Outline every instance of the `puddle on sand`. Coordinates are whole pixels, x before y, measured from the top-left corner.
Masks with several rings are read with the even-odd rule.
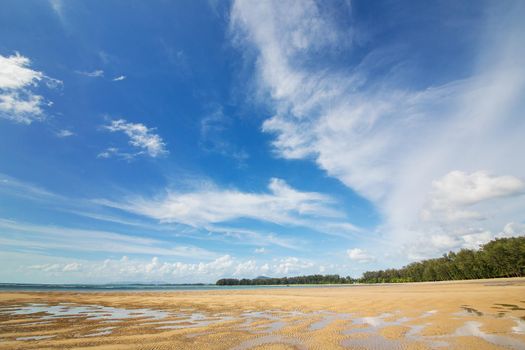
[[[435,310],[430,310],[425,312],[419,317],[423,318],[425,317],[429,317],[437,313],[439,311]]]
[[[256,338],[248,340],[232,348],[231,350],[243,350],[250,349],[257,346],[268,344],[282,344],[293,345],[296,349],[301,350],[305,350],[307,349],[302,342],[296,339],[282,336],[280,335],[267,335],[265,336]]]
[[[275,312],[250,311],[245,313],[241,314],[241,317],[246,319],[245,321],[241,326],[241,328],[247,329],[254,333],[272,333],[280,330],[286,326],[288,322],[282,320],[282,317],[275,315]],[[250,327],[255,321],[260,319],[274,321],[270,323],[256,326],[256,330],[250,329]],[[292,317],[304,314],[296,312],[280,312],[278,313],[283,314],[287,317]]]
[[[402,317],[392,321],[386,321],[385,319],[392,317],[392,313],[384,313],[380,315],[372,317],[365,317],[353,319],[352,323],[356,325],[368,325],[368,327],[360,328],[353,328],[343,331],[344,335],[359,334],[364,334],[368,336],[361,338],[352,338],[344,339],[340,345],[351,348],[355,347],[359,347],[375,349],[406,349],[407,343],[414,342],[424,343],[431,348],[439,348],[448,346],[447,342],[434,339],[420,335],[421,330],[429,324],[415,325],[405,325],[406,322],[413,320],[412,318]],[[405,326],[410,328],[402,339],[388,339],[380,335],[379,332],[383,328],[392,326]],[[431,310],[422,314],[419,318],[429,317],[438,311]]]
[[[234,318],[229,316],[225,316],[209,318],[202,314],[196,313],[198,314],[192,314],[185,318],[180,319],[171,321],[166,321],[155,323],[147,323],[150,324],[162,324],[162,326],[155,327],[157,329],[179,329],[192,328],[203,327],[215,324],[226,321],[233,320]]]
[[[21,327],[30,326],[36,326],[45,325],[53,323],[52,321],[36,321],[38,322],[23,323],[16,325],[19,326],[23,326]]]
[[[393,321],[384,321],[392,314],[384,314],[374,317],[364,317],[353,320],[353,324],[366,324],[370,326],[366,328],[355,328],[345,331],[344,334],[363,333],[371,334],[367,338],[345,339],[341,345],[349,347],[358,346],[369,348],[386,349],[400,349],[407,345],[405,341],[424,343],[431,348],[436,348],[449,346],[446,340],[462,336],[471,336],[480,338],[495,345],[507,347],[513,349],[525,349],[525,343],[513,338],[505,336],[485,333],[480,329],[482,323],[474,321],[469,321],[457,329],[453,334],[438,336],[422,336],[420,333],[424,327],[430,324],[416,325],[405,325],[411,329],[405,335],[404,339],[398,340],[385,339],[378,334],[381,329],[390,326],[402,325],[408,319],[403,317]],[[512,328],[513,333],[525,334],[525,322],[514,317],[517,326]],[[463,306],[464,311],[460,314],[463,316],[474,314],[478,316],[483,314],[477,310],[467,306]],[[424,318],[427,313],[425,313],[419,318]]]
[[[516,326],[512,328],[513,333],[520,334],[525,334],[525,320],[514,318],[515,323],[516,321]]]
[[[480,330],[482,324],[478,322],[474,321],[467,322],[461,327],[457,329],[453,336],[471,336],[478,337],[486,341],[495,345],[504,346],[519,350],[525,348],[525,344],[519,340],[508,337],[497,335],[492,334],[488,334]]]
[[[18,341],[25,341],[38,340],[42,340],[52,338],[56,336],[54,335],[44,335],[42,336],[35,336],[19,337],[15,339]]]
[[[340,345],[346,347],[357,347],[381,349],[404,349],[408,343],[419,342],[433,349],[449,346],[447,342],[455,337],[466,336],[478,337],[490,343],[515,349],[525,349],[525,344],[517,339],[502,335],[486,334],[480,328],[482,323],[471,321],[467,322],[452,334],[436,336],[422,336],[421,331],[431,323],[412,325],[406,324],[413,321],[422,320],[435,314],[436,310],[427,311],[416,317],[396,317],[397,313],[384,313],[377,316],[355,318],[350,314],[322,311],[307,313],[296,311],[248,311],[234,317],[224,314],[205,314],[192,309],[187,312],[172,312],[150,309],[131,309],[117,308],[93,305],[61,304],[57,305],[29,304],[16,307],[0,308],[0,315],[31,315],[30,323],[21,323],[20,326],[37,326],[51,323],[59,318],[78,318],[90,320],[98,320],[106,324],[110,322],[119,322],[124,319],[136,320],[145,326],[150,326],[159,329],[178,329],[204,327],[210,325],[232,320],[244,322],[233,326],[257,334],[257,336],[242,343],[232,349],[242,350],[265,344],[282,344],[291,345],[299,349],[306,349],[301,340],[276,333],[286,326],[295,322],[309,322],[308,331],[316,331],[328,327],[337,320],[347,321],[353,325],[363,327],[346,329],[341,334],[346,335],[353,335],[357,333],[365,337],[344,339]],[[380,335],[381,329],[392,326],[405,326],[409,329],[401,339],[388,339]],[[92,337],[110,335],[116,327],[106,327],[93,329],[90,334],[78,335],[82,337]],[[511,331],[516,334],[525,334],[525,320],[515,317],[511,317],[515,324]],[[463,304],[460,316],[483,315],[479,311]],[[39,335],[35,336],[21,337],[15,339],[28,341],[52,338],[56,335]],[[202,332],[191,336],[195,337],[206,334]],[[506,307],[512,307],[509,303]],[[260,322],[265,324],[255,324]]]
[[[370,327],[363,329],[369,329],[367,328],[377,329],[392,325],[398,325],[401,323],[396,321],[388,322],[383,319],[393,316],[393,314],[389,313],[384,313],[378,316],[366,317],[365,317],[353,319],[353,324],[362,325],[369,325]],[[351,328],[350,332],[351,334],[353,330]]]
[[[383,337],[379,335],[371,335],[365,338],[355,338],[347,339],[343,340],[341,344],[343,347],[354,348],[354,347],[370,349],[397,349],[401,350],[406,348],[406,343],[401,340],[393,339],[388,339]]]
[[[366,325],[369,327],[359,328],[353,328],[343,331],[343,335],[360,334],[367,334],[367,336],[362,338],[352,338],[344,339],[341,343],[342,346],[351,348],[356,347],[361,347],[375,349],[402,349],[404,342],[401,340],[395,340],[387,339],[378,334],[379,330],[385,327],[399,325],[403,322],[391,321],[386,321],[383,319],[394,316],[390,313],[384,313],[378,316],[356,318],[351,321],[355,325]]]
[[[324,314],[322,319],[313,323],[309,325],[309,330],[312,331],[323,329],[330,325],[332,322],[340,320],[349,320],[353,317],[352,316],[351,314],[347,314],[328,313]]]
[[[87,305],[83,306],[68,304],[51,305],[41,304],[30,304],[16,309],[0,310],[0,314],[15,315],[28,315],[42,313],[47,314],[38,318],[45,320],[57,318],[72,318],[81,317],[90,320],[100,320],[104,321],[137,318],[163,319],[170,315],[164,311],[149,309],[129,309],[109,307],[97,305]]]
[[[95,329],[96,333],[92,333],[80,336],[83,337],[94,337],[108,335],[112,333],[112,330],[116,327],[107,327],[103,328]]]

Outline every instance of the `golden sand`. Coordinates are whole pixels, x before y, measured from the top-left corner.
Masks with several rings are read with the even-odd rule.
[[[0,349],[230,349],[434,349],[525,349],[525,279],[508,279],[408,284],[372,285],[244,290],[145,292],[0,292]]]

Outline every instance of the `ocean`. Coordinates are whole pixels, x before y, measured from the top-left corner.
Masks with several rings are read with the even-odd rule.
[[[36,284],[14,283],[0,283],[0,291],[76,291],[80,292],[99,291],[185,291],[216,290],[242,290],[263,289],[286,288],[294,288],[315,287],[312,285],[292,285],[288,286],[284,285],[280,286],[272,285],[250,285],[220,286],[212,284],[133,284],[124,283],[96,284]],[[324,285],[315,285],[319,287]]]

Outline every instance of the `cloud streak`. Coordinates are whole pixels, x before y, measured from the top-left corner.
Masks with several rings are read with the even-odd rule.
[[[126,235],[112,232],[80,229],[68,227],[37,225],[4,219],[0,219],[0,224],[3,234],[0,238],[3,247],[7,247],[40,250],[63,250],[81,252],[104,252],[109,253],[152,255],[189,257],[214,257],[214,253],[198,247],[175,245],[167,241]],[[9,233],[17,233],[10,237]]]
[[[104,71],[102,70],[96,70],[92,71],[76,71],[76,73],[87,77],[95,78],[104,77]]]
[[[407,247],[412,241],[425,238],[443,229],[443,222],[425,223],[420,216],[429,201],[428,194],[459,172],[463,178],[461,195],[465,198],[474,198],[483,192],[481,182],[488,182],[495,193],[506,193],[508,187],[519,187],[525,177],[525,168],[518,150],[525,148],[525,123],[521,112],[525,106],[525,68],[518,58],[525,54],[521,39],[525,26],[516,13],[523,13],[523,4],[515,3],[516,8],[506,13],[494,8],[486,22],[486,39],[479,49],[477,62],[472,63],[472,76],[421,88],[414,88],[403,83],[398,74],[385,74],[378,78],[372,75],[368,59],[375,57],[375,65],[381,65],[380,53],[385,50],[380,47],[348,70],[311,62],[323,62],[319,52],[336,55],[352,46],[353,27],[342,29],[338,27],[328,11],[323,11],[314,1],[292,2],[265,1],[257,3],[239,0],[233,3],[231,11],[231,30],[234,41],[240,49],[255,54],[256,85],[263,102],[273,107],[274,115],[263,122],[262,130],[274,135],[273,147],[277,156],[288,159],[314,159],[319,167],[375,204],[384,217],[384,222],[377,231],[389,244]],[[484,236],[477,233],[480,242],[495,236],[514,214],[523,219],[518,210],[525,210],[523,197],[489,194],[484,204],[493,215],[485,224]],[[430,255],[461,246],[463,241],[455,240],[458,231],[474,230],[471,213],[466,212],[450,231],[439,233],[445,238],[429,242],[436,248],[426,251]],[[507,211],[496,209],[501,207],[502,200]],[[502,28],[494,24],[506,23]]]
[[[343,213],[334,208],[335,201],[328,196],[315,192],[301,192],[291,187],[282,179],[272,178],[269,183],[267,193],[258,193],[244,192],[234,189],[222,189],[208,183],[191,192],[177,192],[169,191],[165,195],[154,198],[135,197],[119,202],[104,200],[95,201],[100,204],[156,219],[162,222],[174,222],[200,228],[207,228],[215,224],[231,222],[240,219],[249,219],[281,225],[303,226],[323,229],[337,223],[341,224],[340,230],[351,228],[358,229],[346,221]]]

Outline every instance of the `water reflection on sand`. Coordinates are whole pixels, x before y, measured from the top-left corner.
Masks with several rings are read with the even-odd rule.
[[[75,332],[74,337],[97,337],[114,336],[115,332],[132,326],[138,332],[146,329],[150,332],[196,329],[194,333],[184,334],[188,338],[196,338],[209,335],[214,331],[206,328],[212,326],[223,327],[254,335],[235,346],[233,350],[243,350],[267,344],[280,344],[289,345],[297,349],[307,349],[308,336],[332,327],[336,322],[341,340],[340,345],[346,348],[401,349],[410,343],[420,343],[428,348],[435,349],[447,347],[455,337],[475,337],[492,344],[513,349],[525,349],[525,343],[509,334],[525,335],[525,321],[516,317],[506,317],[515,324],[508,330],[508,334],[490,334],[483,331],[481,319],[484,314],[466,305],[449,316],[456,319],[467,318],[452,334],[438,335],[423,335],[422,331],[432,324],[432,317],[439,312],[432,309],[411,317],[404,316],[398,311],[387,312],[374,316],[324,311],[309,312],[277,310],[261,311],[243,311],[231,314],[206,312],[185,308],[173,311],[145,308],[134,309],[111,307],[100,305],[81,305],[65,303],[52,305],[31,303],[23,305],[13,305],[0,308],[1,325],[18,320],[16,325],[19,335],[10,339],[5,338],[0,341],[14,340],[22,342],[52,341],[56,338],[65,336],[57,330],[65,320],[73,320],[80,325],[84,322],[90,326]],[[396,338],[382,336],[382,330],[389,328],[403,327],[404,331]],[[301,331],[292,337],[285,329],[297,326]],[[473,317],[481,320],[472,321]],[[491,317],[502,317],[498,314]]]

